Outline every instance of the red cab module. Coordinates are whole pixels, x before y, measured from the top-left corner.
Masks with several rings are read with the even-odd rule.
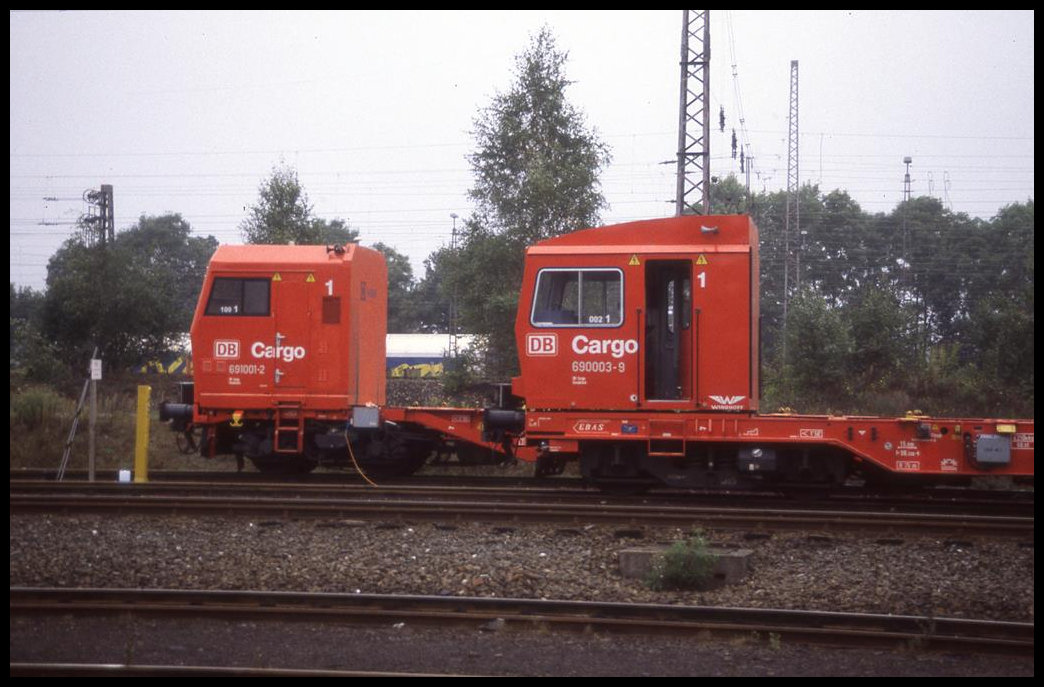
[[[514,393],[524,398],[529,409],[680,410],[751,412],[758,408],[758,319],[757,229],[748,216],[683,216],[588,229],[544,241],[528,249],[516,326],[521,375],[514,380]]]
[[[195,398],[199,407],[243,413],[292,406],[304,411],[343,410],[352,406],[379,405],[385,402],[386,266],[379,252],[352,243],[344,247],[302,246],[220,245],[212,259],[191,330],[195,371]]]

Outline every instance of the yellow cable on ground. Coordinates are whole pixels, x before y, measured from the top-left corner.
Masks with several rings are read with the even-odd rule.
[[[357,472],[367,483],[374,487],[378,487],[380,486],[370,479],[358,464],[354,455],[348,433],[346,428],[344,436],[351,461]]]

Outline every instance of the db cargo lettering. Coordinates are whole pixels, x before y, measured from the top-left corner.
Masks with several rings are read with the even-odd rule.
[[[274,359],[278,359],[288,363],[304,358],[306,354],[305,349],[301,346],[270,346],[266,345],[262,342],[254,342],[251,347],[251,353],[255,358]]]
[[[572,350],[579,355],[610,355],[614,358],[621,358],[625,355],[638,353],[638,342],[634,339],[591,339],[585,335],[577,335],[572,341]]]

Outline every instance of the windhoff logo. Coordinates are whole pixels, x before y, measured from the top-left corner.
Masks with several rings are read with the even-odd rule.
[[[739,410],[743,409],[742,401],[747,397],[743,395],[735,396],[709,395],[712,402],[711,408],[717,410]]]

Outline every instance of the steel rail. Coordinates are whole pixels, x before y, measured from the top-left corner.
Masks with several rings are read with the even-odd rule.
[[[451,521],[455,520],[496,522],[636,524],[655,526],[699,526],[725,528],[851,531],[870,531],[878,533],[909,533],[1001,537],[1033,537],[1034,518],[1028,517],[900,513],[883,511],[813,510],[648,504],[582,503],[558,503],[541,499],[525,502],[507,502],[503,499],[479,500],[462,498],[463,492],[450,499],[417,499],[386,496],[377,489],[352,497],[325,498],[271,497],[257,495],[173,496],[126,489],[121,493],[67,493],[63,490],[23,494],[12,490],[9,502],[10,513],[41,512],[87,512],[177,514],[233,514],[266,517],[300,517]]]
[[[278,592],[138,589],[10,588],[10,611],[12,615],[54,612],[66,614],[133,613],[165,616],[220,617],[242,617],[321,622],[448,624],[466,624],[480,629],[494,623],[500,628],[546,631],[550,629],[580,632],[698,634],[704,638],[757,637],[772,641],[808,643],[821,645],[875,647],[1032,655],[1034,646],[1034,624],[1027,623],[928,617],[766,609],[475,597],[419,596]]]
[[[56,662],[11,662],[10,677],[180,677],[208,676],[251,677],[448,677],[478,677],[472,675],[371,671],[271,668],[263,668],[243,666],[198,666],[131,664],[99,664]]]
[[[610,499],[616,501],[655,500],[660,503],[684,505],[696,502],[713,503],[727,500],[733,504],[799,504],[808,508],[885,509],[1006,515],[1022,515],[1034,512],[1033,489],[1007,490],[988,490],[961,488],[942,488],[915,490],[878,490],[856,486],[827,489],[808,488],[714,489],[693,490],[660,488],[647,493],[609,494],[573,477],[545,478],[461,474],[456,476],[422,475],[380,482],[381,492],[447,493],[466,491],[496,494],[498,498],[531,498],[536,494],[556,495],[563,498]],[[256,493],[289,492],[338,494],[374,491],[372,487],[350,473],[319,473],[282,479],[258,473],[153,471],[148,483],[132,483],[138,490],[242,490]],[[84,475],[58,483],[46,470],[11,470],[10,487],[19,491],[41,490],[88,488],[101,491],[127,490],[128,485],[117,482],[115,472],[88,483]]]

